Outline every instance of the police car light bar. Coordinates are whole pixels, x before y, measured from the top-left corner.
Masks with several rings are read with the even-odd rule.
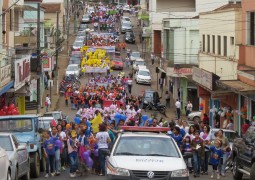
[[[170,131],[170,128],[166,127],[142,127],[126,126],[120,126],[120,129],[124,131],[125,133],[125,131],[138,132],[166,132]]]

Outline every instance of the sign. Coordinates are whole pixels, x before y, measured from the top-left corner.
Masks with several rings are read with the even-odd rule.
[[[1,84],[0,82],[0,87],[2,87],[9,83],[11,79],[11,64],[7,65],[3,67],[0,68],[0,80]]]
[[[42,66],[44,71],[50,71],[51,69],[51,59],[48,55],[44,55],[42,58]]]
[[[14,89],[17,90],[24,86],[26,82],[30,81],[30,60],[31,56],[29,55],[25,57],[17,60],[14,63],[15,76]]]
[[[107,53],[114,53],[115,51],[115,46],[89,46],[88,52],[92,52],[91,51],[93,52],[97,50],[95,49],[102,49],[106,50]]]
[[[167,76],[176,77],[183,77],[188,75],[192,75],[193,69],[191,68],[177,68],[179,69],[172,67],[168,67],[167,70]]]
[[[106,73],[107,71],[107,69],[106,68],[94,67],[86,66],[86,70],[85,73]]]
[[[213,76],[211,72],[208,72],[202,69],[195,67],[193,67],[193,71],[192,78],[194,81],[207,88],[210,90],[213,90]]]

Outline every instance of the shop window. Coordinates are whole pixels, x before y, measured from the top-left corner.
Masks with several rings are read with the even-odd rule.
[[[207,35],[207,52],[210,53],[210,35]]]
[[[218,55],[221,55],[221,36],[218,36]]]
[[[205,35],[203,35],[203,42],[202,46],[203,48],[203,52],[205,52]]]
[[[224,36],[224,56],[227,56],[227,36]]]
[[[215,55],[215,35],[213,35],[212,38],[212,51]]]

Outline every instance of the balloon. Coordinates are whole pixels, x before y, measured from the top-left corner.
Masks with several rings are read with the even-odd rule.
[[[91,154],[91,150],[90,150],[85,151],[89,154],[90,157]]]
[[[75,117],[74,121],[76,125],[77,124],[80,124],[80,118],[79,117]]]
[[[126,121],[126,115],[122,114],[121,113],[121,118],[119,118],[123,120]]]
[[[56,140],[55,142],[55,146],[59,147],[60,149],[62,146],[62,142],[60,140]]]
[[[52,120],[51,123],[53,127],[56,127],[57,125],[55,120]]]
[[[144,115],[140,118],[144,121],[146,121],[148,118],[148,116],[146,115]]]
[[[3,111],[7,112],[8,111],[8,107],[7,106],[3,106],[2,110],[3,108]]]
[[[87,160],[89,157],[90,156],[88,152],[86,151],[85,153],[84,151],[82,155],[83,159]]]
[[[71,125],[70,127],[70,124],[66,124],[66,130],[70,129]]]
[[[87,160],[86,158],[86,165],[90,168],[94,167],[93,166],[93,161],[89,156]]]
[[[152,124],[153,119],[151,117],[149,120],[149,124]]]
[[[13,110],[15,107],[16,106],[12,103],[13,104],[10,104],[8,108],[9,110]]]
[[[119,121],[121,117],[122,116],[118,113],[116,113],[114,117],[117,121]]]
[[[99,155],[99,150],[97,149],[95,149],[94,154],[95,157],[98,157]]]
[[[10,110],[5,114],[9,115],[12,115],[12,112]]]
[[[12,111],[12,115],[16,115],[17,111],[16,109],[12,109],[11,113]]]

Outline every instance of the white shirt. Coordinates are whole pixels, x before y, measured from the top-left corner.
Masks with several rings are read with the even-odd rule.
[[[48,104],[49,106],[51,104],[50,97],[46,97],[46,100],[45,100]]]
[[[128,79],[127,82],[128,85],[132,85],[132,79]]]
[[[98,141],[98,149],[107,148],[108,148],[107,140],[109,137],[109,136],[108,132],[99,132],[96,134],[96,138]]]
[[[63,130],[59,135],[61,138],[62,139],[66,138],[66,134]]]
[[[176,108],[180,108],[181,107],[181,103],[178,101],[177,100],[175,104]]]
[[[190,103],[188,103],[187,106],[187,110],[192,111],[193,105]]]

